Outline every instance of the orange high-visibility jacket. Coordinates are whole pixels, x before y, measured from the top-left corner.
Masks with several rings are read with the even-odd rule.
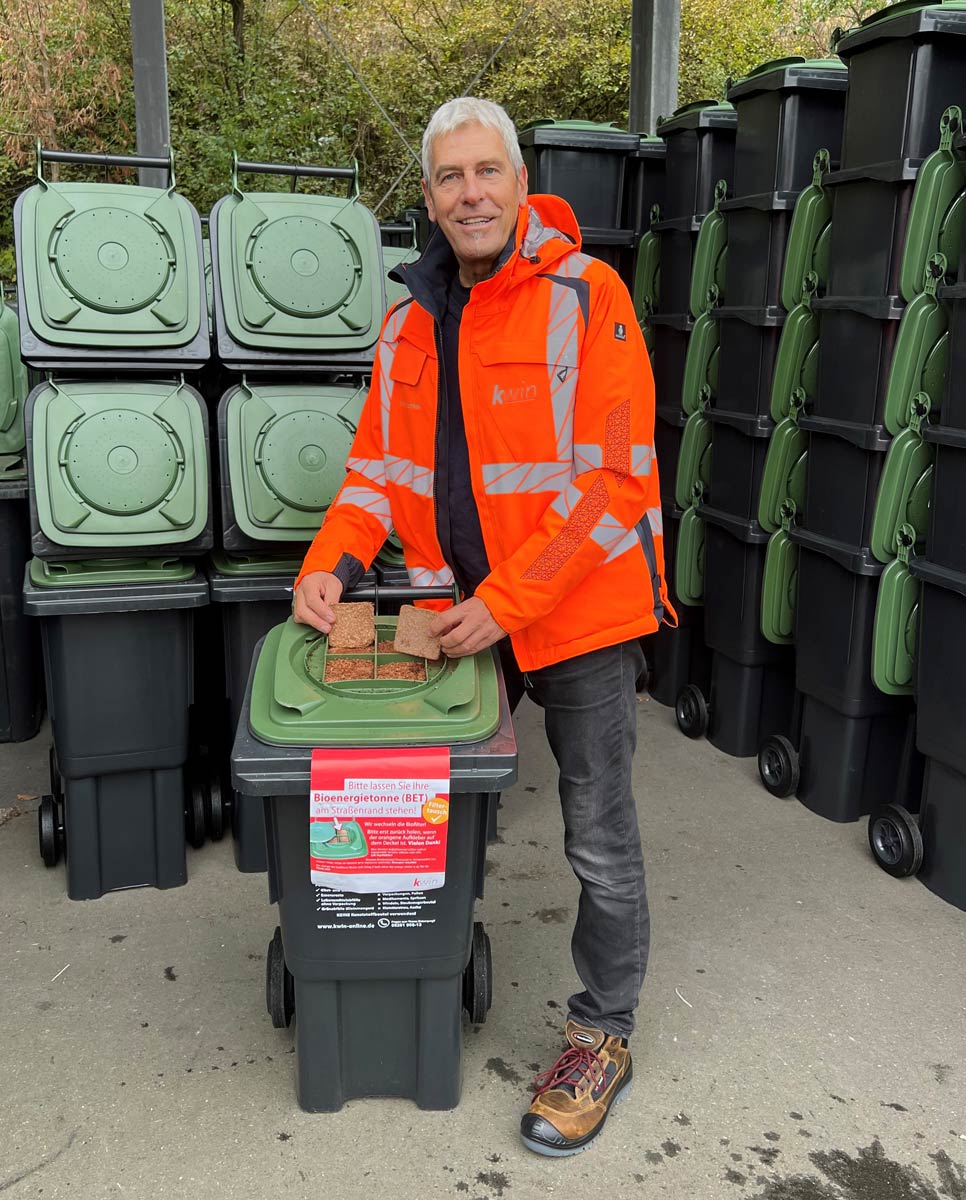
[[[661,499],[653,446],[654,388],[649,361],[630,295],[612,268],[580,252],[579,230],[572,209],[559,198],[538,195],[519,211],[515,250],[494,276],[474,286],[463,313],[459,337],[459,377],[472,484],[491,572],[475,591],[510,638],[521,669],[531,670],[654,631],[669,608],[664,581]],[[439,379],[436,329],[430,313],[408,298],[392,308],[383,327],[369,393],[347,465],[347,476],[306,556],[299,577],[316,570],[331,571],[346,552],[368,567],[393,526],[401,541],[411,582],[416,585],[452,583],[454,574],[442,556],[436,525],[435,458]]]

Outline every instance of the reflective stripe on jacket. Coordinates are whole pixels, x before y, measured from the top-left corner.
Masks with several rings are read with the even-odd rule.
[[[664,581],[661,500],[653,448],[654,386],[648,357],[627,288],[609,266],[579,252],[579,231],[571,208],[559,198],[539,195],[520,210],[515,251],[495,275],[473,287],[460,327],[459,373],[472,483],[491,572],[475,591],[509,635],[522,670],[531,670],[601,647],[653,632],[669,609]],[[306,556],[300,575],[333,568],[345,552],[369,566],[391,526],[397,531],[413,583],[450,583],[454,577],[440,550],[434,482],[439,378],[434,320],[418,303],[407,298],[390,311],[382,330],[371,386],[347,466],[347,478]]]

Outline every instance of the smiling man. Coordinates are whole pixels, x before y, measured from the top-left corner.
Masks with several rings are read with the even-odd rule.
[[[568,204],[553,196],[530,196],[514,126],[493,102],[467,97],[447,102],[433,115],[423,138],[423,191],[437,230],[420,261],[397,271],[412,295],[392,308],[382,330],[371,387],[340,491],[306,557],[295,592],[294,617],[327,633],[335,616],[331,606],[368,566],[394,526],[414,585],[458,583],[462,601],[438,614],[431,629],[451,658],[498,648],[512,708],[525,692],[544,709],[546,733],[558,767],[565,853],[581,887],[571,948],[582,989],[569,998],[565,1050],[538,1078],[520,1130],[527,1147],[548,1157],[574,1154],[590,1145],[633,1078],[628,1045],[647,961],[650,926],[631,770],[636,741],[636,682],[644,667],[639,638],[657,628],[666,611],[658,476],[653,450],[654,394],[650,367],[629,293],[613,269],[581,253],[579,228]]]

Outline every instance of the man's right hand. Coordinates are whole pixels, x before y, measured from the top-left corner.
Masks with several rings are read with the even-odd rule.
[[[335,619],[335,614],[331,606],[338,602],[343,592],[343,583],[335,574],[323,571],[315,571],[304,576],[295,592],[293,608],[293,616],[296,622],[307,624],[326,634],[330,632]]]

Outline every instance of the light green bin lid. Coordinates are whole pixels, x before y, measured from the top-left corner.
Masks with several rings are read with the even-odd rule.
[[[0,454],[15,454],[23,450],[25,443],[24,416],[24,406],[29,390],[27,369],[20,356],[19,341],[19,326],[15,310],[4,304],[0,304]]]
[[[204,328],[206,302],[202,290],[200,230],[191,204],[171,190],[110,183],[57,183],[42,181],[22,194],[19,204],[18,241],[23,306],[32,332],[50,346],[141,352],[181,347],[193,341]]]
[[[942,278],[945,262],[944,256],[938,255],[928,260],[938,274],[928,280],[923,291],[916,295],[904,310],[900,323],[889,373],[884,406],[884,422],[890,434],[897,434],[908,425],[911,404],[916,394],[923,392],[929,395],[932,409],[937,410],[943,396],[949,356],[948,314],[945,305],[936,298],[937,281]]]
[[[227,334],[238,344],[249,348],[276,351],[349,351],[370,347],[377,340],[385,310],[380,235],[374,215],[357,200],[317,195],[278,192],[244,193],[237,191],[218,201],[211,214],[217,254],[217,281]]]
[[[720,326],[710,313],[703,313],[696,321],[687,347],[682,388],[681,403],[683,411],[690,416],[695,413],[717,392]]]
[[[823,289],[827,280],[828,272],[832,201],[830,190],[824,186],[824,180],[830,169],[830,156],[828,150],[822,149],[817,152],[813,161],[813,180],[797,197],[787,240],[781,287],[781,304],[789,311],[802,301],[805,293],[804,279],[811,273],[814,277],[814,290]]]
[[[766,457],[759,497],[758,521],[764,530],[773,533],[781,527],[783,506],[788,499],[792,500],[800,511],[804,507],[804,501],[809,434],[798,427],[795,416],[787,416],[779,422],[772,433]]]
[[[386,285],[387,309],[399,301],[408,297],[410,293],[407,287],[389,278],[389,271],[398,266],[408,265],[418,260],[421,252],[415,247],[403,247],[383,246],[382,251],[384,268],[386,276]]]
[[[909,572],[906,554],[887,565],[880,579],[875,614],[872,651],[872,678],[877,688],[887,695],[910,695],[914,693],[916,674],[916,650],[921,582]]]
[[[385,679],[353,680],[335,683],[324,683],[328,641],[314,630],[290,620],[268,632],[259,655],[252,686],[249,722],[253,736],[272,745],[315,746],[441,745],[477,741],[489,736],[499,725],[499,688],[495,664],[491,652],[427,664],[427,681],[418,683]],[[380,616],[375,623],[377,640],[393,639],[397,618]],[[373,652],[338,656],[394,662],[413,661],[404,655]]]
[[[918,173],[907,223],[900,271],[899,290],[904,300],[911,301],[923,290],[927,264],[931,255],[942,253],[956,272],[966,219],[966,162],[953,151],[953,135],[962,128],[962,111],[954,106],[945,110],[940,123],[940,144],[938,149],[925,160]]]
[[[132,380],[103,382],[71,380],[41,384],[29,400],[32,483],[40,532],[56,547],[143,551],[153,546],[184,546],[210,529],[208,455],[203,400],[192,387],[174,382]]]
[[[325,513],[345,478],[346,462],[366,396],[366,388],[308,384],[265,384],[244,382],[226,393],[219,406],[219,419],[227,445],[228,482],[236,525],[253,540],[307,542],[315,536]]]
[[[99,584],[109,585],[183,581],[192,578],[196,571],[196,564],[186,560],[166,558],[150,559],[88,559],[69,562],[60,562],[32,558],[29,564],[29,579],[34,586],[45,588],[73,588]]]
[[[709,487],[711,479],[712,425],[705,413],[699,410],[690,416],[685,425],[680,447],[675,486],[675,500],[679,507],[687,508],[691,505],[694,486],[699,483]]]
[[[760,622],[763,636],[771,643],[781,645],[791,644],[794,640],[799,552],[799,547],[790,538],[788,529],[791,519],[790,514],[785,525],[773,533],[767,544],[763,575]]]

